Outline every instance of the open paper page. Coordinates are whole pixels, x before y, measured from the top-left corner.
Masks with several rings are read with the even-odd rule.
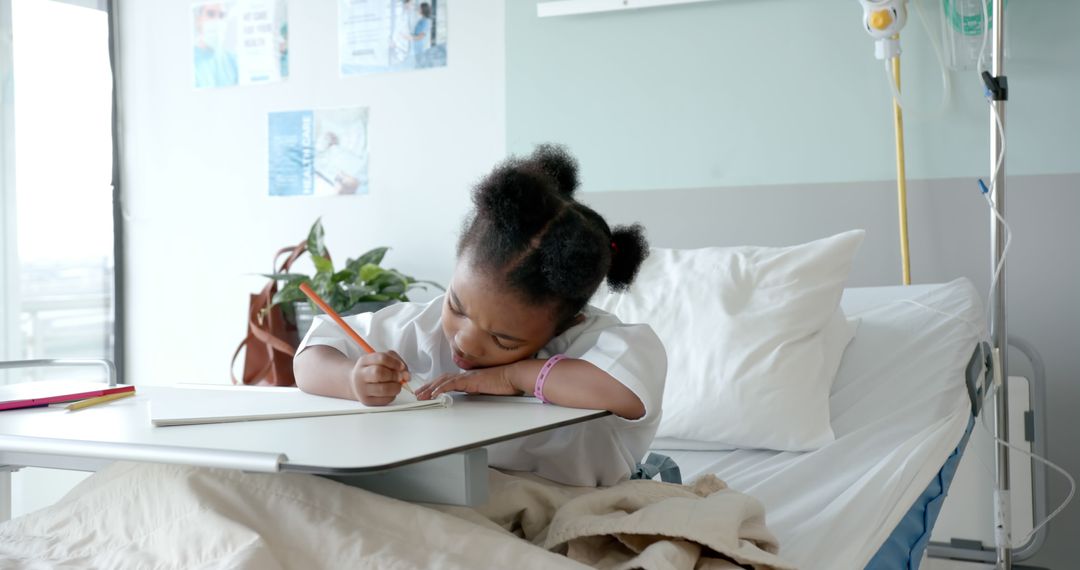
[[[383,413],[426,408],[447,407],[452,404],[452,398],[445,394],[433,400],[419,402],[412,394],[402,391],[391,404],[384,406],[367,406],[357,401],[326,397],[306,393],[297,388],[241,387],[222,386],[176,386],[156,391],[150,403],[151,422],[155,426],[171,426],[336,415],[363,413]]]

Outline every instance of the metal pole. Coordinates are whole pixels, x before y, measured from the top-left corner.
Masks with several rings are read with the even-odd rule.
[[[1009,441],[1008,411],[1008,386],[1006,310],[1006,269],[1002,267],[992,303],[990,325],[998,366],[995,402],[995,422],[997,438],[1004,443]],[[1000,443],[995,448],[997,487],[995,493],[995,519],[997,560],[996,567],[1000,570],[1010,570],[1012,566],[1010,495],[1009,449]],[[1001,151],[1004,144],[1005,100],[996,97],[990,102],[993,108],[990,119],[991,133],[990,146],[992,177],[991,195],[995,209],[1003,218],[1005,214],[1005,192],[1006,188],[1005,158]],[[992,23],[992,57],[991,72],[994,78],[1004,77],[1004,0],[993,0],[993,7],[990,15]],[[1005,227],[996,215],[991,215],[992,257],[991,275],[992,279],[1004,253],[1005,243]]]

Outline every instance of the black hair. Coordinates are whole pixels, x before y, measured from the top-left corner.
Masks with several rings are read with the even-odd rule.
[[[431,8],[430,4],[426,2],[422,2],[419,6],[420,13],[424,17],[431,17]]]
[[[528,302],[539,304],[556,302],[557,324],[563,327],[580,312],[605,278],[612,291],[626,291],[649,252],[642,225],[616,226],[613,230],[597,212],[574,199],[573,195],[579,184],[577,162],[563,146],[543,144],[526,158],[512,157],[498,165],[473,190],[474,211],[467,220],[458,244],[458,255],[469,252],[473,267],[505,276],[510,286]]]

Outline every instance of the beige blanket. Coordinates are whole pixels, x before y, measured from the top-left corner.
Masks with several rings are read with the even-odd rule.
[[[56,505],[0,525],[0,568],[237,568],[265,570],[298,568],[582,568],[581,563],[606,568],[737,568],[729,560],[760,570],[793,568],[775,556],[777,543],[765,527],[763,509],[757,501],[727,489],[715,478],[705,478],[692,488],[638,480],[599,490],[565,487],[530,478],[492,472],[492,500],[482,509],[422,506],[391,499],[318,477],[289,474],[267,475],[180,466],[119,463],[84,481]]]
[[[766,527],[763,507],[755,499],[729,489],[723,482],[711,475],[700,478],[689,487],[649,481],[629,481],[609,488],[599,489],[563,486],[526,474],[506,474],[490,469],[491,499],[482,508],[431,506],[488,528],[505,530],[546,549],[562,553],[575,560],[600,568],[713,569],[739,568],[734,562],[755,569],[786,569],[795,567],[777,557],[778,542]]]

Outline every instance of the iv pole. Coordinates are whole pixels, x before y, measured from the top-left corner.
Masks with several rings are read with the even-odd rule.
[[[1003,219],[1005,212],[1005,157],[1002,152],[1004,143],[1005,104],[1007,99],[1007,83],[1004,74],[1004,37],[1005,17],[1004,0],[993,0],[992,53],[991,75],[984,72],[983,77],[992,97],[990,123],[990,148],[992,176],[991,197],[996,214],[991,214],[991,237],[992,241],[991,280],[996,273],[998,265],[1003,259],[1006,237]],[[1008,339],[1006,331],[1006,271],[1002,265],[991,308],[990,327],[994,351],[997,383],[995,394],[995,429],[997,438],[1006,444],[1009,438],[1008,419],[1007,352]],[[996,566],[998,570],[1012,569],[1009,450],[1002,442],[995,447],[996,470],[995,509]]]
[[[994,515],[997,570],[1012,570],[1010,493],[1007,367],[1006,296],[1004,257],[1007,238],[1004,220],[1005,208],[1005,134],[1004,129],[1007,94],[1007,80],[1004,74],[1004,0],[992,0],[992,59],[991,72],[983,71],[982,78],[991,97],[990,148],[992,177],[990,195],[994,210],[991,216],[991,285],[994,295],[989,301],[995,402],[995,432],[999,443],[995,446],[996,478],[994,497]],[[899,88],[899,32],[906,21],[906,0],[858,0],[862,7],[864,28],[875,40],[875,55],[878,59],[891,60],[894,85],[894,115],[897,131],[898,196],[900,205],[901,239],[904,284],[910,283],[907,249],[906,218],[902,126],[902,116],[897,99]],[[990,32],[988,16],[984,21]]]

